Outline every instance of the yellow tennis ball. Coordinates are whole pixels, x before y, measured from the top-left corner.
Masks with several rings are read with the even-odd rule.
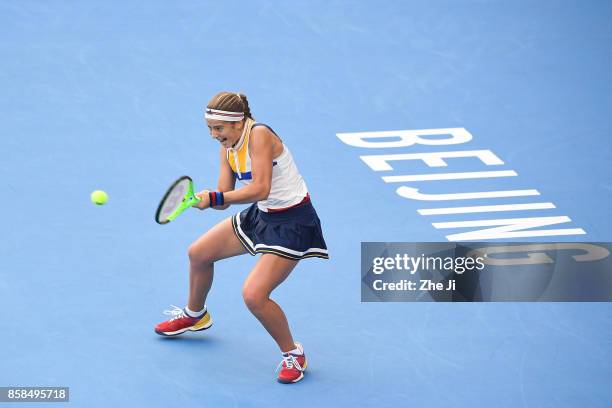
[[[94,204],[98,205],[102,205],[106,203],[108,200],[108,196],[106,192],[101,190],[96,190],[91,193],[91,200]]]

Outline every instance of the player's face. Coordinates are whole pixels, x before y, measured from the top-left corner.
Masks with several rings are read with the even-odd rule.
[[[242,133],[242,122],[231,122],[215,120],[207,120],[207,123],[211,136],[215,139],[220,142],[223,147],[227,148],[231,147],[238,142]]]

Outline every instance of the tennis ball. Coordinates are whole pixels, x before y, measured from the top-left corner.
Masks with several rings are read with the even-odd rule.
[[[106,203],[108,200],[108,196],[106,192],[101,190],[96,190],[91,193],[91,200],[94,204],[98,205],[102,205]]]

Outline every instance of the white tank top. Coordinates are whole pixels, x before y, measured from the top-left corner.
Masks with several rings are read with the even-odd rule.
[[[258,207],[261,211],[268,212],[269,209],[275,210],[290,207],[299,203],[308,195],[307,187],[299,171],[287,146],[283,143],[283,151],[279,156],[273,159],[271,186],[270,193],[266,199],[257,202]],[[245,185],[252,183],[251,166],[251,162],[248,144],[249,146],[250,131],[238,144],[235,148],[227,149],[227,159],[236,179],[241,181]],[[276,134],[269,126],[259,123],[252,126],[265,126],[276,135]]]

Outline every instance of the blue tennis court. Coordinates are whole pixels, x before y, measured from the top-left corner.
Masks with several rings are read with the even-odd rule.
[[[0,97],[1,205],[5,217],[0,250],[0,323],[0,386],[70,386],[70,406],[339,407],[612,407],[612,308],[606,303],[362,303],[360,297],[360,247],[365,241],[402,242],[446,241],[457,234],[483,229],[482,219],[549,217],[550,224],[533,229],[562,231],[543,236],[514,236],[507,240],[610,242],[612,62],[612,4],[604,1],[350,1],[128,2],[76,2],[0,1]],[[200,189],[216,186],[219,165],[218,143],[209,136],[202,110],[211,96],[224,89],[247,94],[255,118],[272,126],[291,149],[320,216],[331,260],[305,259],[272,296],[286,312],[295,338],[303,343],[309,357],[309,370],[301,383],[285,387],[274,380],[279,353],[275,343],[244,305],[240,287],[257,259],[246,255],[218,263],[207,305],[216,322],[210,330],[168,339],[152,331],[171,303],[183,307],[188,295],[188,245],[212,226],[246,206],[235,206],[226,211],[188,211],[169,225],[158,226],[153,218],[161,195],[174,179],[186,173]],[[347,144],[342,135],[370,132],[420,131],[433,141],[436,128],[443,134],[469,132],[470,140],[460,144],[370,148]],[[434,168],[421,159],[389,162],[393,170],[374,170],[363,156],[434,153],[449,151],[485,151],[490,164],[471,156],[444,159],[449,166]],[[503,170],[503,176],[435,180],[389,181],[392,176]],[[531,194],[424,202],[398,193],[436,195],[529,190]],[[436,208],[524,204],[519,212],[434,214]],[[108,204],[93,206],[88,195],[97,188],[109,192]],[[379,140],[397,141],[396,133]]]

